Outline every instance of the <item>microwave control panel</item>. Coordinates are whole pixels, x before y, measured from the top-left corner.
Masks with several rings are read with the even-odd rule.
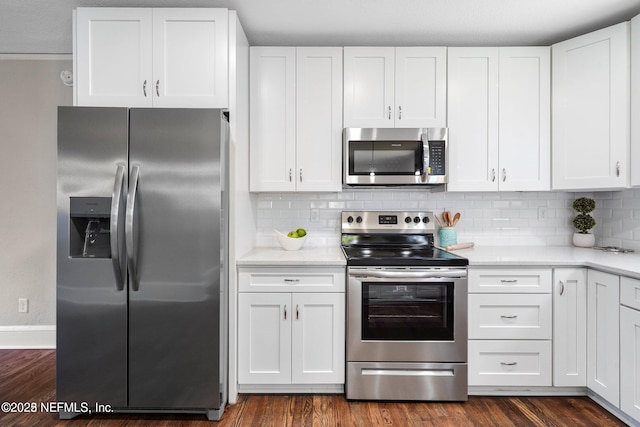
[[[429,175],[445,175],[445,141],[441,140],[439,141],[429,141]]]

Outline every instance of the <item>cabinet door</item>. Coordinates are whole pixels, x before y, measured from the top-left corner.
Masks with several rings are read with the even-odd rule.
[[[291,384],[291,293],[239,293],[238,322],[239,327],[238,334],[238,384]]]
[[[448,48],[448,114],[449,136],[449,178],[448,191],[496,191],[498,187],[498,68],[499,52],[498,48]]]
[[[341,191],[342,181],[342,48],[334,48],[309,47],[310,48],[297,48],[296,71],[297,75],[296,82],[296,187],[298,191]]]
[[[76,17],[77,21],[77,42],[75,83],[77,87],[77,106],[112,106],[147,107],[152,105],[152,9],[140,8],[78,8]]]
[[[250,53],[250,191],[295,191],[295,146],[296,122],[295,65],[296,52],[294,47],[252,47]]]
[[[592,270],[588,270],[588,274],[587,337],[587,386],[614,406],[619,408],[619,375],[620,371],[619,358],[619,346],[620,342],[619,333],[619,276]]]
[[[621,381],[620,408],[626,413],[630,415],[637,420],[640,420],[640,311],[631,309],[627,307],[621,307],[620,316],[620,358],[621,356],[620,375]]]
[[[530,191],[549,190],[551,177],[550,141],[551,133],[550,121],[551,117],[550,52],[549,47],[511,47],[500,49],[499,82],[499,190],[504,191]]]
[[[586,386],[587,370],[586,354],[587,348],[587,288],[586,269],[559,269],[554,269],[553,320],[553,386]]]
[[[630,46],[631,52],[631,63],[630,67],[631,73],[631,79],[630,83],[631,87],[631,158],[630,162],[631,180],[631,185],[636,186],[640,186],[640,14],[631,20],[630,28],[631,36]]]
[[[629,104],[628,24],[626,22],[552,45],[553,65],[553,162],[552,167],[553,189],[597,189],[626,187],[628,178]]]
[[[153,84],[154,106],[169,107],[195,107],[228,108],[228,10],[223,8],[155,8],[153,12]]]
[[[322,293],[308,294],[293,294],[293,320],[292,339],[293,343],[292,366],[292,383],[297,384],[321,384],[325,383],[336,384],[344,383],[345,369],[345,294]]]
[[[446,65],[447,51],[445,47],[397,47],[395,51],[395,127],[411,128],[426,127],[446,127]]]
[[[344,47],[344,127],[394,127],[394,47]]]

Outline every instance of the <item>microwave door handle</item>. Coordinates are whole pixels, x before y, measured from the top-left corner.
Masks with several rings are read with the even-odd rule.
[[[429,173],[429,165],[430,161],[429,156],[429,142],[426,134],[422,134],[421,138],[422,142],[422,167],[421,174],[423,182],[427,180],[427,177]]]

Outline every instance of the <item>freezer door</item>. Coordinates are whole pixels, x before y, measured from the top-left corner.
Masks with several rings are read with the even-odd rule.
[[[58,111],[57,256],[57,311],[56,400],[62,402],[86,402],[92,407],[95,402],[123,408],[127,403],[127,292],[124,259],[124,210],[127,172],[128,110],[124,108],[100,108],[60,107]]]
[[[129,323],[129,408],[192,409],[218,408],[220,404],[219,345],[220,338],[221,226],[221,112],[217,110],[197,109],[132,109],[130,113],[130,170],[129,199],[127,205],[127,242],[130,280]]]

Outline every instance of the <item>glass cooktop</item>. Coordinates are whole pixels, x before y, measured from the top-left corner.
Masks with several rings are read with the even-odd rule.
[[[396,266],[468,266],[468,259],[435,247],[397,247],[381,246],[363,247],[343,246],[342,248],[347,260],[347,265],[358,266],[385,266],[389,265]]]

